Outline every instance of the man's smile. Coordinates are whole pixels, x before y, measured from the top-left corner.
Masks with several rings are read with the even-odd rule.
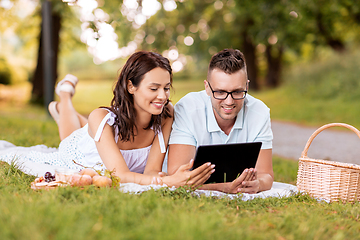
[[[236,106],[222,106],[222,110],[223,109],[225,113],[231,113],[235,107]]]

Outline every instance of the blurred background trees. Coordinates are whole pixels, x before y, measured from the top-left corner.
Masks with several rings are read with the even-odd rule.
[[[32,83],[31,101],[42,105],[44,97],[43,47],[42,40],[43,25],[42,24],[42,1],[8,0],[0,2],[0,14],[2,21],[0,36],[0,40],[1,55],[7,63],[12,65],[9,71],[7,83],[18,82],[25,79]],[[52,64],[53,71],[52,78],[53,87],[58,76],[57,68],[60,50],[64,51],[67,48],[74,48],[79,47],[80,43],[79,36],[79,31],[74,31],[74,28],[79,29],[80,22],[74,11],[69,8],[68,4],[60,1],[53,1],[51,11],[51,31],[49,35],[51,38],[52,48],[50,53],[53,59]]]
[[[113,71],[115,65],[118,70],[121,62],[137,49],[156,50],[171,60],[174,71],[179,77],[190,78],[198,75],[205,76],[208,62],[213,54],[225,48],[237,48],[245,54],[252,89],[273,88],[278,87],[282,82],[282,69],[302,61],[309,61],[325,49],[343,54],[359,45],[360,37],[360,6],[356,0],[257,0],[131,0],[117,1],[92,0],[62,1],[52,1],[53,13],[53,34],[55,59],[61,58],[55,65],[60,65],[60,72],[84,70],[91,76],[107,76],[106,72]],[[30,0],[0,0],[0,15],[2,20],[0,24],[0,83],[7,84],[26,77],[33,82],[32,96],[35,101],[41,99],[41,47],[40,43],[41,23],[40,13],[42,1]],[[25,4],[29,4],[33,9],[28,9],[28,13],[23,13]],[[94,71],[106,73],[96,75]],[[54,82],[58,75],[55,71]],[[93,59],[93,64],[90,60],[90,54]]]

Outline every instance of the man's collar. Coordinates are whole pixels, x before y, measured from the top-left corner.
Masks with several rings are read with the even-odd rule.
[[[216,120],[213,108],[211,102],[210,95],[206,103],[207,119],[207,126],[208,132],[212,132],[221,131],[221,130]],[[246,107],[247,99],[245,98],[243,107],[242,108],[238,114],[236,120],[234,124],[233,129],[241,129],[243,128],[244,116],[244,112]]]
[[[210,96],[208,96],[208,99],[206,103],[207,119],[207,124],[208,132],[212,132],[221,131],[220,127],[218,125],[215,117],[213,108],[212,107]]]
[[[245,98],[244,104],[242,108],[239,112],[236,119],[235,123],[233,127],[233,129],[241,129],[243,128],[244,116],[245,107],[246,107],[245,103],[246,99]]]

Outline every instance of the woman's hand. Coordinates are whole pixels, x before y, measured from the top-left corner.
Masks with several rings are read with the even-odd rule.
[[[215,165],[211,165],[211,163],[206,163],[195,169],[191,171],[190,170],[193,166],[194,161],[193,159],[187,164],[181,165],[177,171],[172,175],[170,176],[166,176],[162,178],[163,182],[164,183],[168,186],[173,186],[177,187],[182,186],[190,186],[193,188],[195,188],[201,185],[207,181],[211,175],[215,170],[215,168],[214,170]]]
[[[169,175],[165,172],[160,172],[158,173],[159,177],[164,177]]]
[[[162,178],[168,175],[166,172],[158,172],[158,177],[153,177],[152,182],[151,180],[151,184],[158,185],[162,185],[164,184]]]

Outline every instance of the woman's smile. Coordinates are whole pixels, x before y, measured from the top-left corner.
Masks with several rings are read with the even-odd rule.
[[[156,108],[160,109],[164,107],[165,103],[166,102],[152,102],[153,106]]]

